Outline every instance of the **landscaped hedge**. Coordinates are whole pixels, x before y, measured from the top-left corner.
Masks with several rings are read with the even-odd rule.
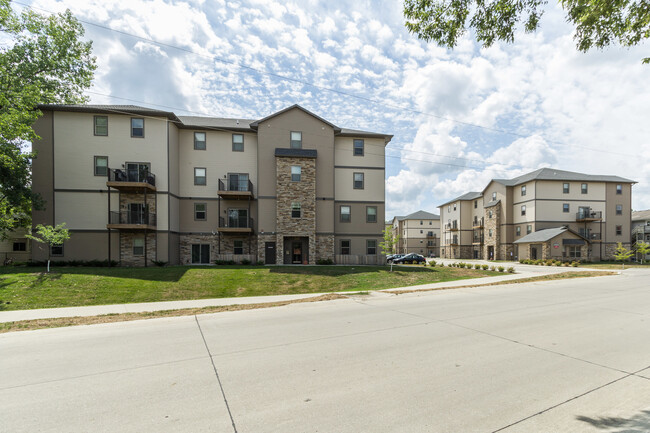
[[[577,267],[581,262],[579,261],[563,262],[559,260],[550,259],[544,260],[539,259],[535,260],[529,259],[523,259],[518,261],[521,263],[526,264],[544,266],[559,266],[570,267],[568,266]]]

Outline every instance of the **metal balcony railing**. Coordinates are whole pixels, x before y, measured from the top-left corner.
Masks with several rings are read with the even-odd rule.
[[[597,220],[602,219],[602,211],[582,210],[576,214],[576,220]]]
[[[254,229],[254,222],[253,218],[247,217],[219,217],[219,228],[231,228]]]
[[[480,218],[474,218],[473,223],[473,227],[483,227],[484,225],[484,218],[482,217]]]
[[[253,192],[253,183],[249,180],[238,180],[230,179],[225,181],[219,178],[218,185],[218,190],[221,191],[246,192]]]
[[[156,214],[151,212],[143,211],[111,211],[110,213],[109,224],[139,225],[143,225],[156,226]]]
[[[153,186],[156,186],[155,175],[147,171],[136,170],[116,169],[108,169],[108,182],[126,182],[147,183]]]

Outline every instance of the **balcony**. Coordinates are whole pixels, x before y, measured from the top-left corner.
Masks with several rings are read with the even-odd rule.
[[[459,245],[458,241],[458,237],[456,236],[455,236],[449,241],[449,245],[455,246]]]
[[[219,217],[218,232],[223,233],[231,233],[244,234],[253,233],[254,226],[254,222],[253,218],[245,217]]]
[[[109,229],[136,230],[155,230],[157,225],[156,220],[156,214],[144,211],[110,211],[109,222],[106,227]]]
[[[455,220],[450,223],[446,224],[445,225],[445,229],[449,231],[456,231],[459,229],[458,226],[457,220]]]
[[[602,219],[602,211],[596,211],[588,210],[584,209],[586,210],[582,210],[576,214],[576,221],[579,222],[585,222],[598,221]]]
[[[587,236],[586,236],[590,241],[599,242],[603,241],[602,240],[601,237],[601,233],[591,233]]]
[[[472,243],[476,245],[482,245],[484,242],[484,237],[482,236],[474,236],[473,239]]]
[[[483,217],[481,218],[475,218],[473,221],[473,228],[480,228],[484,227],[484,219]]]
[[[126,192],[142,192],[143,189],[147,189],[152,191],[156,191],[156,178],[154,174],[147,171],[137,170],[113,169],[108,169],[108,180],[106,184],[108,186]]]
[[[239,200],[246,200],[254,198],[253,195],[253,186],[251,181],[247,179],[245,180],[239,180],[233,179],[225,180],[219,179],[218,184],[218,194],[222,199]]]
[[[427,231],[426,237],[429,238],[436,238],[436,234],[434,232],[430,231],[428,233]]]

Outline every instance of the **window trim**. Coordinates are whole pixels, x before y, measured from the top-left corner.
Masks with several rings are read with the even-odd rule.
[[[517,236],[521,236],[521,226],[516,226],[516,231],[515,235]]]
[[[207,186],[207,168],[205,167],[194,167],[194,185],[197,186]],[[205,175],[203,176],[204,180],[204,183],[197,183],[197,175],[196,170],[202,170],[200,169],[205,170]]]
[[[141,257],[144,256],[145,250],[145,241],[144,236],[142,237],[135,237],[133,238],[132,251],[133,256],[137,257]],[[142,248],[142,253],[136,253],[136,248]],[[136,246],[136,241],[142,241],[142,245],[140,246]]]
[[[236,255],[243,255],[244,253],[244,241],[241,239],[237,239],[233,240],[233,254]],[[238,254],[237,251],[238,248],[241,248],[241,253]],[[241,245],[241,247],[237,247],[236,243],[240,243]]]
[[[568,182],[564,182],[563,185],[563,194],[569,194],[570,192],[570,183]],[[566,189],[565,187],[566,185]]]
[[[377,240],[375,239],[367,239],[366,242],[366,255],[377,255]],[[369,245],[372,241],[374,244],[374,253],[370,253],[370,245]]]
[[[94,157],[94,166],[93,170],[94,172],[94,176],[101,176],[105,177],[108,176],[109,172],[109,165],[108,160],[109,162],[108,156],[105,156],[97,155],[95,156]],[[106,173],[104,174],[98,174],[97,171],[98,166],[97,163],[98,158],[105,158],[106,160],[106,164],[105,169],[106,167]]]
[[[12,252],[26,252],[27,250],[27,240],[14,239],[12,245]],[[23,249],[16,249],[17,244],[18,245],[21,245],[25,248]]]
[[[302,131],[290,131],[290,148],[293,149],[302,149],[303,139],[302,135]],[[296,134],[300,134],[300,140],[294,140],[293,137],[294,132]],[[298,147],[294,146],[294,141],[295,141],[299,143]]]
[[[130,120],[130,128],[131,138],[145,138],[145,121],[144,117],[131,117]],[[141,136],[132,134],[134,131],[133,120],[142,120],[142,134]]]
[[[363,172],[353,172],[353,189],[361,190],[365,189],[365,176]],[[357,175],[361,175],[361,186],[359,187],[357,187],[357,182],[356,177]]]
[[[351,253],[351,240],[349,239],[341,239],[339,243],[340,248],[339,253],[340,251],[340,255],[350,255]],[[347,247],[347,253],[343,252],[343,243],[346,242],[347,242],[348,246]]]
[[[532,229],[532,225],[530,224],[528,224],[526,228],[526,232],[527,234],[531,234],[533,230]]]
[[[340,205],[339,212],[339,221],[342,223],[350,223],[351,221],[351,206],[347,205]],[[347,220],[344,220],[343,215],[344,215],[342,211],[344,209],[342,208],[346,208],[350,211],[347,214]]]
[[[194,205],[194,221],[206,221],[207,219],[207,203],[205,202],[195,202]],[[197,211],[197,205],[203,205],[205,210],[201,211]],[[201,218],[197,218],[197,212],[203,212],[205,217]]]
[[[366,223],[377,223],[378,219],[377,218],[377,214],[378,210],[377,206],[366,206]],[[374,217],[374,221],[371,221],[369,218],[370,214],[369,213],[369,209],[374,209],[375,211]]]
[[[617,204],[615,209],[616,215],[622,215],[623,213],[623,205]]]
[[[616,225],[615,228],[615,232],[616,236],[622,236],[622,225]]]
[[[49,246],[50,252],[50,256],[53,257],[63,257],[64,255],[64,244],[59,244],[57,245],[51,245]],[[61,248],[61,253],[59,254],[57,254],[53,252],[53,248]]]
[[[526,196],[526,185],[522,185],[521,188],[521,196]]]
[[[570,203],[563,203],[563,213],[570,213]]]
[[[616,194],[618,195],[622,195],[622,184],[616,184]]]
[[[353,139],[353,156],[359,156],[363,157],[365,153],[365,143],[364,139]],[[360,149],[355,145],[359,142],[360,142],[361,146]],[[358,148],[362,152],[358,153],[357,152]]]
[[[94,115],[93,118],[93,132],[94,136],[105,137],[109,136],[108,135],[108,124],[109,124],[107,115]],[[106,134],[98,134],[97,131],[97,123],[96,123],[98,118],[105,118],[106,120]]]
[[[194,141],[194,145],[193,149],[196,150],[207,150],[207,133],[203,131],[194,131],[193,134]],[[203,142],[203,148],[197,147],[197,134],[203,134],[204,137]]]
[[[291,218],[297,219],[302,218],[302,209],[301,202],[291,202]],[[298,216],[295,216],[294,213],[297,208]]]
[[[581,194],[588,194],[588,183],[582,183],[581,186]]]
[[[301,182],[302,167],[298,165],[292,165],[291,167],[290,165],[290,170],[291,182]],[[299,172],[296,174],[293,173],[295,167],[296,168],[297,168]],[[299,177],[296,179],[298,180],[294,179],[294,175],[296,175]]]
[[[231,138],[232,142],[232,151],[235,152],[244,152],[245,148],[245,139],[244,134],[234,133],[233,133]],[[235,136],[241,136],[241,143],[236,143],[235,140]],[[237,149],[235,146],[237,145],[241,145],[241,149]]]
[[[521,216],[526,216],[526,205],[521,205]]]

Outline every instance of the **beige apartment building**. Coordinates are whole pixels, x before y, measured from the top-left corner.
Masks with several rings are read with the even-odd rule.
[[[67,224],[72,236],[62,247],[56,247],[54,260],[115,260],[130,266],[150,265],[153,260],[177,264],[207,264],[219,260],[258,260],[268,264],[313,264],[320,260],[331,260],[337,263],[379,263],[384,217],[384,150],[392,135],[341,128],[296,105],[257,120],[178,116],[173,113],[134,106],[46,105],[40,107],[44,114],[33,126],[40,139],[32,144],[37,155],[33,163],[33,187],[45,200],[45,210],[33,212],[33,224]],[[45,260],[48,251],[33,250],[33,260]]]
[[[391,227],[393,239],[398,239],[394,246],[395,253],[400,254],[416,253],[429,257],[440,257],[440,216],[421,210],[406,216],[395,216],[392,221]]]
[[[611,258],[619,241],[630,247],[629,237],[631,220],[631,188],[634,181],[615,176],[593,175],[543,168],[513,179],[494,179],[480,192],[470,192],[439,206],[442,224],[441,256],[447,258],[509,260],[532,258],[542,259],[553,258],[568,260],[598,260]],[[541,234],[537,233],[548,229],[558,229]]]
[[[641,211],[633,211],[631,219],[632,223],[632,236],[631,240],[633,249],[639,241],[640,242],[650,243],[650,210],[645,210]],[[641,257],[641,253],[635,252],[635,257],[637,261],[643,260],[644,261],[650,261],[650,254],[648,254],[644,257]]]

